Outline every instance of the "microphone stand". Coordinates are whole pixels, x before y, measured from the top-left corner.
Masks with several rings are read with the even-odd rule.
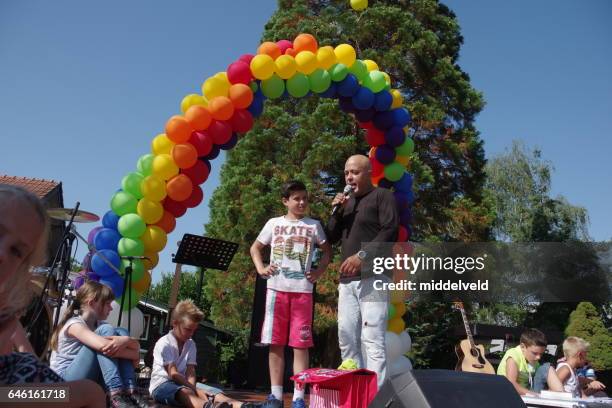
[[[123,289],[123,295],[121,300],[120,311],[119,311],[117,327],[120,327],[125,299],[127,293],[128,301],[128,312],[127,310],[128,318],[128,334],[131,334],[131,310],[132,306],[131,303],[132,283],[133,257],[123,257],[129,260],[129,265],[125,269],[125,273]]]

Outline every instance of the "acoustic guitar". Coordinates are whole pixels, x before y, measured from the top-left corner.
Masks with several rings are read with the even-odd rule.
[[[469,325],[465,310],[461,302],[455,302],[455,306],[461,313],[467,337],[454,347],[459,360],[454,370],[459,371],[489,374],[495,374],[495,370],[485,357],[485,351],[483,346],[475,344]]]

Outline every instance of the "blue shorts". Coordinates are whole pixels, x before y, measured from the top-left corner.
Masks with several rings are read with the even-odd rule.
[[[161,384],[153,391],[152,396],[154,400],[160,403],[167,405],[178,406],[182,406],[180,402],[176,400],[176,395],[178,391],[182,388],[189,388],[183,385],[180,385],[172,381],[168,381]],[[218,394],[222,393],[222,390],[202,383],[197,383],[197,388],[202,390],[208,394],[214,396]]]

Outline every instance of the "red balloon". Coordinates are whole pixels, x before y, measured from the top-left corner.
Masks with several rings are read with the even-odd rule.
[[[374,147],[379,146],[383,144],[385,144],[385,137],[384,132],[374,128],[372,128],[367,130],[366,135],[366,140],[369,145]]]
[[[406,227],[400,225],[399,227],[398,234],[398,242],[404,242],[408,240],[409,238],[409,233]]]
[[[252,54],[244,54],[239,57],[239,61],[242,61],[250,65],[251,61],[254,57],[254,55]]]
[[[203,161],[198,160],[196,164],[190,168],[181,170],[181,173],[185,175],[190,178],[194,186],[199,185],[205,182],[209,175],[209,169]]]
[[[227,74],[229,82],[233,84],[240,83],[248,85],[252,79],[252,75],[250,69],[250,65],[244,61],[238,60],[228,66],[227,70]]]
[[[277,44],[280,49],[282,54],[285,54],[286,50],[293,47],[293,43],[291,41],[285,40],[281,40],[277,42]]]
[[[253,124],[253,118],[251,113],[247,110],[236,110],[230,121],[232,128],[235,132],[244,133],[248,132],[252,128]]]
[[[209,134],[211,135],[215,144],[220,145],[227,143],[230,139],[232,135],[232,126],[226,121],[220,121],[214,120],[211,124],[208,129]]]
[[[192,133],[189,143],[190,143],[196,148],[198,157],[200,157],[208,155],[212,149],[213,145],[213,140],[208,131],[197,131]]]
[[[168,197],[166,197],[163,202],[163,206],[165,210],[169,212],[177,218],[178,218],[185,214],[187,210],[187,207],[183,204],[179,202],[175,201]]]
[[[155,225],[159,227],[163,230],[168,234],[172,232],[175,229],[176,225],[176,220],[174,215],[170,212],[166,210],[165,210],[163,215],[162,217]]]
[[[186,207],[190,208],[194,208],[198,206],[203,200],[203,193],[202,189],[198,186],[194,186],[192,193],[189,198],[188,198],[182,202]]]
[[[370,121],[368,122],[358,122],[359,126],[364,129],[371,129],[375,128],[374,124]]]
[[[374,157],[370,158],[371,167],[371,171],[373,176],[376,177],[380,175],[383,175],[385,166],[381,163]]]

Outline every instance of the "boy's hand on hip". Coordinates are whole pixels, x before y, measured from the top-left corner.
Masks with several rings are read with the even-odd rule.
[[[344,260],[345,261],[341,264],[340,269],[341,275],[348,276],[355,276],[359,275],[361,267],[362,260],[355,254]]]

